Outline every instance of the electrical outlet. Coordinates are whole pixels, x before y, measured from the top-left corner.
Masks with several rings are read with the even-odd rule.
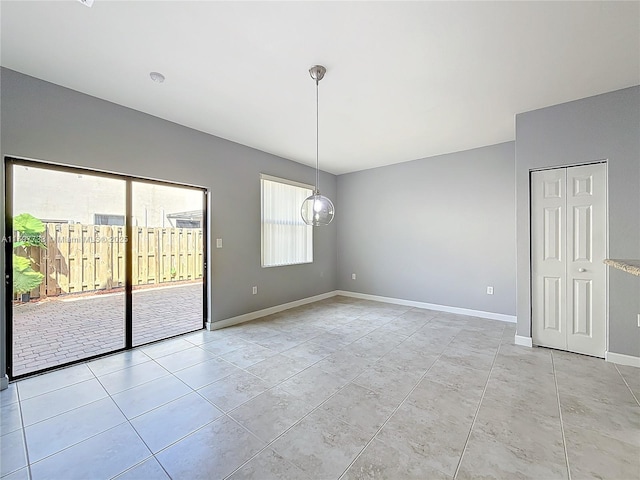
[[[216,248],[222,248],[223,244],[222,243],[222,238],[217,238],[216,241]]]
[[[487,294],[489,295],[493,295],[494,293],[493,288],[492,286],[488,286],[487,289]]]
[[[356,274],[354,273],[353,272],[351,276],[352,280],[356,280]]]
[[[258,293],[258,288],[257,286],[253,286],[252,289],[252,294],[255,295]]]

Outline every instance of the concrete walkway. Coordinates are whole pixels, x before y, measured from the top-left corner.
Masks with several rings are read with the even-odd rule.
[[[77,297],[64,297],[38,302],[14,305],[13,316],[13,377],[119,349],[124,347],[124,293]],[[203,300],[202,283],[139,290],[133,291],[133,342],[134,346],[202,328],[203,322],[202,304]]]

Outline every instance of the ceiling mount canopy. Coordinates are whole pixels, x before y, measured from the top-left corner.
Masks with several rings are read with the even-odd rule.
[[[310,77],[316,81],[316,85],[318,85],[318,82],[323,79],[326,72],[326,68],[324,66],[320,65],[314,65],[309,69]]]
[[[315,80],[316,86],[316,178],[314,194],[306,198],[301,207],[301,215],[304,222],[309,225],[316,226],[321,226],[328,225],[333,219],[335,210],[332,201],[327,197],[321,195],[319,188],[319,113],[319,104],[318,99],[319,81],[323,79],[327,69],[321,65],[314,65],[309,70],[311,78]]]

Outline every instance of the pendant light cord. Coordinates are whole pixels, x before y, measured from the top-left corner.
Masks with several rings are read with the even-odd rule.
[[[319,81],[316,77],[316,192],[314,193],[319,194],[319,189],[319,92]]]

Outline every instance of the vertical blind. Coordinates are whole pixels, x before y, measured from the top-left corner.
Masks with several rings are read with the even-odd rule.
[[[300,211],[304,200],[314,192],[311,187],[281,179],[261,175],[262,208],[261,213],[262,267],[280,266],[313,262],[313,228],[303,222]]]

